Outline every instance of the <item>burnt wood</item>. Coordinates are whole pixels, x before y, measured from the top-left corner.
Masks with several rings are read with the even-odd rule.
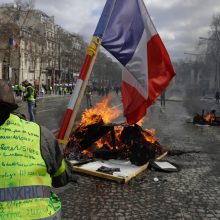
[[[106,159],[129,159],[134,164],[140,166],[146,163],[151,159],[154,159],[156,154],[162,149],[160,144],[158,142],[152,143],[148,142],[144,136],[146,132],[138,125],[130,125],[123,123],[118,124],[114,123],[104,124],[104,123],[100,115],[93,115],[94,119],[92,124],[86,125],[81,124],[72,132],[71,137],[72,138],[67,145],[67,148],[65,152],[66,157],[68,158],[68,154],[72,154],[77,153],[80,151],[87,150],[92,153],[93,157],[97,158]],[[116,140],[115,126],[123,128],[120,138]],[[108,143],[107,144],[103,144],[102,148],[98,148],[95,142],[102,138]],[[76,148],[75,150],[71,150],[71,148]]]

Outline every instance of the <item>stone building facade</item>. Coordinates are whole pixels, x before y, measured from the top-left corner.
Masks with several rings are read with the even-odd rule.
[[[82,38],[65,30],[54,22],[54,17],[49,16],[43,12],[29,7],[25,7],[12,4],[4,4],[0,6],[0,30],[2,34],[0,36],[0,78],[8,80],[13,84],[19,84],[26,79],[36,85],[52,85],[64,83],[73,83],[75,74],[80,71],[85,53],[86,45]]]

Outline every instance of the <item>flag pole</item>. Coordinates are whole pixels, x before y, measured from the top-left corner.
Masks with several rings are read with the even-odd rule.
[[[89,47],[88,48],[88,52],[92,58],[90,62],[91,62],[89,66],[88,71],[84,79],[75,104],[74,109],[74,110],[71,117],[68,125],[67,128],[66,132],[64,136],[64,140],[68,140],[69,137],[72,129],[78,112],[80,107],[81,101],[83,97],[86,87],[88,83],[89,78],[91,74],[95,61],[100,47],[101,41],[99,38],[93,38]],[[91,46],[95,46],[93,47],[91,49]]]
[[[65,115],[64,119],[61,126],[58,136],[58,141],[59,139],[61,143],[62,142],[61,140],[67,141],[71,132],[72,128],[78,112],[85,90],[95,62],[95,60],[97,56],[99,48],[100,48],[101,42],[100,38],[96,37],[93,37],[87,49],[87,53],[78,79],[77,80],[73,93],[71,96]]]

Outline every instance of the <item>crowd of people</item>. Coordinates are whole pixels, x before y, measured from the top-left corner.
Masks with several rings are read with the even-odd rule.
[[[63,84],[56,84],[52,86],[50,85],[47,86],[43,84],[39,90],[39,86],[32,85],[28,80],[24,80],[21,84],[12,86],[12,88],[15,94],[15,96],[23,98],[22,99],[22,100],[27,102],[28,111],[29,115],[29,120],[35,122],[34,108],[38,107],[37,106],[37,101],[38,97],[42,97],[46,95],[63,95],[72,94],[74,88],[71,86]],[[92,106],[92,97],[95,93],[99,96],[108,96],[109,93],[113,91],[118,95],[119,95],[121,89],[118,85],[112,86],[99,86],[101,85],[96,86],[92,85],[94,86],[87,86],[85,93],[87,108],[93,107]]]
[[[53,85],[55,86],[49,85],[42,85],[40,89],[39,90],[39,85],[35,86],[36,85],[32,85],[34,88],[36,95],[39,96],[49,95],[56,94],[63,95],[68,94],[72,94],[73,88],[72,86],[69,86],[61,84],[62,85]],[[18,96],[22,97],[24,95],[25,91],[25,87],[23,83],[25,82],[23,82],[20,84],[12,85],[12,87],[16,96]]]
[[[39,90],[39,85],[32,85],[27,79],[20,84],[12,85],[12,90],[13,90],[16,97],[21,97],[23,101],[27,101],[28,106],[28,110],[30,117],[30,121],[35,121],[34,110],[33,112],[34,107],[37,107],[37,98],[41,96],[42,97],[46,95],[61,95],[72,94],[72,90],[73,90],[72,86],[67,86],[62,84],[60,85],[50,86],[52,85],[42,85],[40,89]]]

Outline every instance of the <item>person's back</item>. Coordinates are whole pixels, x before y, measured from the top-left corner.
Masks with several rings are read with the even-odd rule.
[[[47,171],[47,167],[41,155],[40,140],[40,128],[37,124],[25,121],[10,113],[10,116],[2,126],[0,126],[0,130],[1,144],[2,155],[0,157],[2,168],[0,168],[0,184],[1,200],[5,201],[1,205],[1,207],[4,211],[1,215],[0,219],[34,219],[50,217],[52,215],[60,215],[61,203],[58,197],[54,194],[50,194],[51,186],[51,178]]]
[[[61,219],[61,203],[59,199],[55,194],[51,192],[51,186],[55,187],[59,187],[67,184],[70,179],[69,171],[65,167],[65,163],[63,159],[63,153],[56,140],[49,130],[33,122],[29,122],[21,119],[12,113],[18,106],[15,103],[12,91],[5,81],[0,80],[0,139],[1,143],[0,148],[1,152],[0,157],[0,196],[1,194],[0,205],[1,209],[0,216],[0,220],[17,219],[39,219],[43,218],[52,219]]]

